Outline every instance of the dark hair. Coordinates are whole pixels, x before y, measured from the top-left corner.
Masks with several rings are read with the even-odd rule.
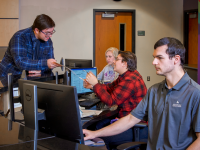
[[[131,52],[127,51],[119,51],[119,53],[122,58],[122,62],[125,62],[123,61],[127,62],[127,66],[128,70],[133,71],[137,69],[137,58],[135,54]]]
[[[174,57],[176,56],[174,55],[179,55],[181,59],[181,64],[182,68],[184,63],[185,63],[185,52],[186,52],[185,48],[182,43],[178,40],[174,38],[168,37],[166,37],[161,39],[155,43],[154,48],[155,49],[161,46],[166,45],[169,47],[167,48],[166,52],[169,56],[170,59]]]
[[[55,22],[48,16],[44,14],[40,14],[42,15],[38,15],[34,21],[33,25],[32,26],[33,31],[35,28],[38,28],[40,31],[44,29],[55,27]]]

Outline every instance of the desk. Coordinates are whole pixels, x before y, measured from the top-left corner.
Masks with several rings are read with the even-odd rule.
[[[57,138],[48,138],[50,139],[46,139],[34,141],[29,141],[25,143],[21,143],[16,145],[9,145],[2,147],[0,147],[0,150],[102,150],[101,148],[95,147],[91,147],[76,143],[61,139]]]
[[[34,140],[35,130],[29,128],[22,125],[18,123],[14,122],[11,121],[6,118],[2,117],[0,117],[0,147],[8,145],[15,144],[23,143],[25,142]],[[38,139],[39,139],[51,138],[55,136],[53,136],[40,132],[39,131],[37,138]]]
[[[51,131],[51,133],[55,133],[56,135],[61,137],[66,136],[64,137],[68,136],[69,137],[65,139],[76,140],[76,141],[81,137],[82,142],[83,140],[83,138],[82,129],[80,125],[80,118],[78,114],[79,114],[77,105],[78,106],[76,94],[76,92],[73,88],[74,94],[73,92],[69,91],[73,93],[72,100],[74,101],[69,104],[63,103],[66,102],[67,102],[65,98],[65,97],[69,96],[70,93],[67,95],[63,96],[65,101],[62,101],[62,105],[59,104],[60,106],[67,106],[66,108],[62,109],[62,111],[55,106],[57,105],[51,105],[51,107],[50,108],[50,104],[46,106],[49,106],[47,110],[45,107],[46,111],[46,112],[52,108],[52,107],[58,109],[58,111],[57,110],[53,111],[49,111],[49,118],[56,118],[54,122],[48,120],[53,120],[51,119],[47,120],[47,125],[45,129],[48,131]],[[56,138],[54,139],[58,138],[50,135],[48,135],[45,137],[40,138],[39,132],[34,131],[36,130],[31,130],[30,133],[26,131],[22,130],[23,131],[19,130],[16,132],[23,132],[24,134],[23,136],[19,136],[19,134],[15,134],[15,143],[7,143],[3,143],[1,147],[11,147],[16,146],[25,145],[29,142],[35,144],[33,145],[37,145],[38,142],[42,140],[46,140],[52,138]],[[74,118],[66,119],[67,118],[66,116],[62,117],[56,113],[55,112],[63,112],[59,114],[69,114],[68,116],[72,117]],[[68,86],[58,85],[56,86],[56,90],[62,87],[62,91],[63,89],[63,87],[67,87]],[[66,110],[72,110],[68,107],[74,108],[72,109],[77,111],[72,113],[70,112],[66,112]],[[76,136],[80,136],[77,138],[73,138],[74,134]],[[55,84],[48,84],[51,85],[53,88]],[[55,97],[51,100],[54,102]],[[78,121],[76,122],[70,123],[72,122],[70,121]],[[57,102],[53,104],[58,104],[58,100]],[[63,122],[59,122],[60,119]],[[44,79],[46,80],[47,78],[45,77]],[[39,78],[40,80],[38,81],[41,81],[41,78]],[[50,97],[49,99],[48,97],[48,103],[49,101]],[[73,116],[76,116],[76,119],[74,119],[75,117]],[[80,134],[77,132],[80,131]],[[43,96],[47,96],[45,95],[43,94]],[[73,97],[75,95],[76,98]],[[56,143],[53,145],[57,145]],[[49,92],[53,93],[52,91]],[[65,92],[62,93],[66,93],[66,90]],[[62,99],[61,97],[59,100]],[[4,134],[7,135],[8,133]],[[28,136],[26,135],[27,133],[28,135]],[[76,142],[75,145],[77,145]],[[15,146],[14,146],[13,144],[15,144]],[[54,113],[53,115],[51,114]],[[71,135],[70,133],[71,131]]]
[[[62,150],[64,149],[69,150],[100,150],[100,148],[96,147],[91,147],[80,144],[66,140],[62,139],[43,133],[37,131],[26,127],[20,124],[15,122],[11,122],[7,119],[3,117],[0,117],[0,123],[1,121],[0,128],[0,150],[22,150],[20,149],[27,150],[37,150],[35,149],[41,150],[45,150],[50,149],[55,150],[53,149]],[[12,130],[8,130],[8,123],[12,124]]]

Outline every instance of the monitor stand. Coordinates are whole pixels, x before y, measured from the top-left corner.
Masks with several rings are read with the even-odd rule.
[[[37,86],[35,85],[25,83],[23,86],[24,91],[23,89],[24,105],[24,114],[25,126],[29,127],[35,130],[38,130],[38,110],[37,93]]]
[[[65,72],[63,76],[63,84],[66,85],[70,85],[70,81],[69,72],[68,70],[65,70]]]
[[[20,114],[15,114],[14,103],[16,103],[20,102],[20,98],[19,97],[15,98],[13,96],[13,78],[12,73],[9,73],[8,76],[8,91],[2,94],[2,99],[4,102],[4,110],[5,118],[6,116],[9,120],[14,121],[21,122],[23,121],[23,117],[22,116],[20,111]],[[19,119],[16,119],[17,118]]]
[[[10,107],[7,113],[11,112],[10,113],[10,120],[13,121],[15,120],[14,112],[14,108],[13,93],[13,82],[12,73],[9,73],[8,76],[8,95],[9,103]]]

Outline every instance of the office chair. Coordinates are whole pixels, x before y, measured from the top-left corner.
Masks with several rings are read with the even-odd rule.
[[[134,141],[132,142],[125,143],[118,146],[117,145],[117,150],[138,150],[139,147],[139,150],[146,150],[147,142],[148,137],[144,139],[141,139],[140,131],[143,129],[145,129],[143,130],[147,129],[148,126],[147,123],[141,123],[141,122],[137,124],[133,127],[132,126],[134,137]]]

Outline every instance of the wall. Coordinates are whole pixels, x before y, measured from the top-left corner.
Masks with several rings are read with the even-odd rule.
[[[145,36],[136,36],[136,53],[138,60],[138,70],[142,75],[148,88],[153,84],[158,82],[164,79],[164,78],[156,75],[154,66],[152,64],[153,57],[152,56],[154,43],[159,39],[163,37],[169,36],[177,38],[183,42],[183,1],[181,0],[134,0],[123,0],[120,2],[115,2],[111,0],[50,0],[20,0],[20,29],[28,27],[32,25],[33,21],[38,14],[44,13],[52,17],[56,24],[56,32],[52,39],[54,43],[55,53],[55,57],[58,62],[61,57],[67,58],[88,59],[93,59],[93,9],[136,9],[136,34],[138,30],[145,30]],[[147,76],[151,76],[150,81],[147,81]],[[55,69],[60,72],[60,69]]]
[[[184,10],[187,10],[198,9],[198,0],[184,0],[183,7]]]

